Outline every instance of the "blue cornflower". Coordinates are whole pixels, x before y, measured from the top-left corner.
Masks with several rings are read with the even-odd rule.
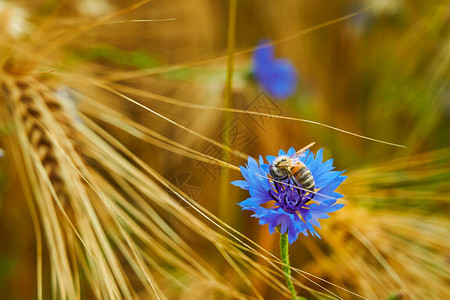
[[[323,148],[315,155],[307,149],[298,159],[310,170],[315,182],[315,194],[312,200],[309,191],[297,188],[291,178],[275,182],[269,174],[269,167],[277,157],[267,156],[268,165],[260,155],[259,162],[249,156],[246,167],[240,166],[242,175],[246,179],[231,182],[235,185],[249,191],[251,197],[239,203],[243,210],[249,210],[255,212],[252,216],[260,219],[259,225],[268,224],[270,233],[274,232],[278,225],[281,234],[288,232],[289,243],[294,242],[300,233],[308,235],[307,231],[320,238],[313,225],[320,228],[319,219],[329,218],[328,213],[334,212],[342,208],[345,204],[337,204],[336,200],[344,196],[334,191],[347,177],[340,175],[345,171],[333,171],[333,159],[323,162]],[[292,156],[296,151],[292,147],[286,154],[283,150],[279,150],[279,156]]]
[[[277,99],[284,99],[292,95],[296,90],[298,79],[297,73],[293,65],[287,59],[278,59],[274,58],[274,47],[269,45],[269,41],[263,40],[258,45],[260,48],[255,51],[253,57],[253,72],[258,82],[268,94]]]

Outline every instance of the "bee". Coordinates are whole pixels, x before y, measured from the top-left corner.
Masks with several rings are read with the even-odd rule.
[[[280,156],[274,160],[272,164],[269,167],[269,172],[273,179],[277,181],[282,181],[290,178],[294,184],[298,189],[299,194],[303,190],[309,191],[308,201],[312,200],[314,196],[315,186],[315,182],[311,172],[304,163],[297,159],[304,154],[302,153],[311,147],[316,143],[313,142],[290,156]]]

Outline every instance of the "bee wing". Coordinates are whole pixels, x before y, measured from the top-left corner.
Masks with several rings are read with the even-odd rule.
[[[304,164],[301,161],[293,159],[290,159],[285,162],[279,164],[278,166],[281,167],[292,167],[301,166]]]
[[[304,147],[289,157],[291,159],[297,158],[298,157],[303,156],[303,152],[304,152],[315,144],[315,142],[313,142],[308,145]]]
[[[295,165],[301,162],[297,161],[297,158],[302,156],[304,155],[303,152],[304,152],[315,144],[315,142],[313,142],[298,151],[292,155],[288,157],[288,159],[284,162],[281,163],[277,166],[282,167],[287,167]]]

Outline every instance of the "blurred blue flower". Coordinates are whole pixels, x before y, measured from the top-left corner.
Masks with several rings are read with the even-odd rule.
[[[258,44],[258,48],[253,55],[253,72],[257,81],[270,96],[279,99],[284,99],[292,95],[296,90],[298,79],[297,73],[293,65],[287,59],[278,59],[274,58],[274,47],[269,45],[269,41],[263,40]]]
[[[323,162],[323,148],[317,152],[316,156],[308,150],[298,159],[306,165],[315,180],[316,188],[313,200],[308,197],[306,192],[295,187],[291,179],[287,179],[280,182],[274,182],[269,175],[269,165],[277,158],[273,156],[267,156],[268,165],[260,155],[259,163],[249,156],[246,167],[240,166],[241,172],[245,180],[239,180],[231,183],[248,191],[251,197],[239,203],[243,210],[249,210],[254,212],[253,217],[259,218],[259,225],[268,224],[271,235],[278,225],[281,234],[288,232],[289,243],[294,242],[300,233],[308,235],[307,231],[320,238],[313,225],[320,228],[319,219],[329,218],[328,213],[334,212],[342,208],[345,204],[337,204],[336,200],[344,196],[334,191],[347,177],[340,175],[345,171],[333,171],[333,159]],[[283,150],[279,150],[279,155],[293,155],[296,151],[292,147],[286,154]],[[265,207],[260,205],[266,203]]]

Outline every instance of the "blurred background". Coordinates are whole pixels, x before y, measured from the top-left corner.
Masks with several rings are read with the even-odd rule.
[[[40,72],[53,70],[69,76],[48,75],[51,86],[77,109],[84,110],[93,98],[140,125],[169,140],[237,166],[246,163],[242,157],[227,155],[223,148],[184,130],[186,128],[255,158],[261,155],[276,155],[279,149],[299,148],[316,141],[314,152],[323,147],[325,159],[333,158],[337,170],[345,170],[348,177],[340,189],[346,207],[323,222],[322,239],[301,236],[290,248],[292,266],[304,270],[369,299],[447,299],[450,280],[449,211],[450,189],[450,6],[448,1],[383,0],[351,1],[237,1],[234,34],[229,35],[230,1],[207,1],[201,0],[167,1],[154,0],[119,14],[100,26],[93,26],[64,44],[52,58],[43,62]],[[249,196],[227,182],[242,178],[239,172],[183,155],[157,138],[145,140],[121,129],[88,109],[92,119],[151,167],[203,207],[278,257],[278,239],[236,204]],[[36,251],[33,226],[14,163],[4,142],[15,130],[2,114],[1,133],[5,155],[0,161],[0,291],[3,299],[36,299]],[[37,1],[0,1],[0,9],[2,37],[1,42],[24,44],[41,36],[57,34],[60,28],[78,28],[133,5],[136,1],[89,0],[77,1],[41,0]],[[259,42],[264,39],[273,44],[275,58],[288,60],[297,74],[294,91],[288,97],[276,97],[259,81],[255,73],[254,52]],[[170,215],[161,212],[164,219],[186,242],[238,290],[252,295],[230,265],[212,250],[213,246]],[[178,126],[94,84],[87,85],[69,74],[97,79],[183,127]],[[245,274],[264,299],[285,299],[263,279],[246,270]],[[306,119],[376,139],[406,146],[402,148],[360,138],[318,125],[282,119],[275,116]],[[227,48],[231,38],[234,42],[234,70],[231,91],[227,86]],[[160,286],[170,299],[196,299],[186,291],[175,290],[161,279]],[[343,299],[362,299],[333,285],[320,282]],[[205,299],[236,298],[205,287]],[[310,299],[326,297],[297,288],[300,294]],[[307,286],[321,290],[296,273],[295,278]],[[265,268],[272,268],[256,255],[253,260]],[[246,115],[245,110],[276,116]],[[194,214],[192,207],[180,202],[184,209]],[[239,110],[224,113],[221,106]],[[87,291],[81,299],[94,297]],[[49,262],[44,256],[44,274]],[[50,283],[43,289],[50,294]],[[180,270],[167,269],[177,275]]]

